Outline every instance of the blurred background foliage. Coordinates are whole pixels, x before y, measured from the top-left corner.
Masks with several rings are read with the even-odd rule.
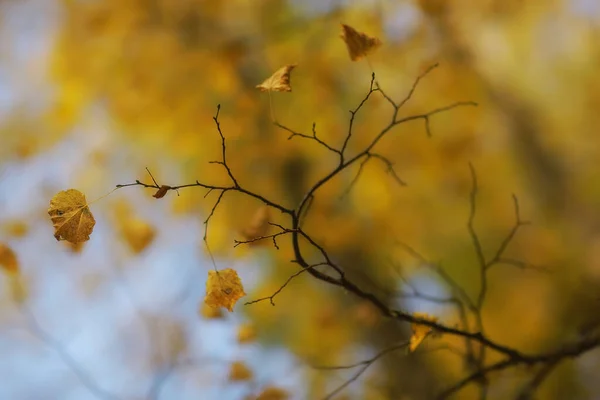
[[[123,189],[92,205],[100,226],[86,245],[68,248],[54,241],[45,212],[51,193],[74,186],[96,200],[118,183],[149,180],[147,166],[161,185],[194,182],[228,184],[224,169],[208,162],[220,159],[220,142],[212,118],[221,103],[220,121],[227,140],[228,163],[240,184],[292,208],[312,184],[335,166],[336,158],[311,140],[292,138],[271,123],[268,95],[254,88],[280,66],[295,62],[291,92],[271,95],[277,121],[292,129],[309,134],[313,121],[322,140],[340,147],[348,129],[349,113],[368,91],[372,67],[383,90],[397,101],[405,97],[418,74],[436,62],[441,65],[424,79],[400,115],[421,113],[459,101],[477,101],[480,107],[457,109],[431,118],[432,138],[427,138],[422,120],[398,126],[375,150],[392,160],[406,187],[399,186],[376,159],[369,162],[351,191],[344,195],[357,170],[348,171],[319,190],[305,222],[306,229],[343,266],[352,280],[403,308],[435,314],[450,325],[456,321],[449,309],[400,295],[408,282],[433,295],[449,293],[444,281],[430,274],[396,243],[401,240],[437,262],[472,295],[479,289],[476,259],[466,227],[471,186],[468,162],[473,162],[479,179],[476,225],[486,254],[491,255],[514,222],[513,193],[518,197],[523,218],[532,221],[509,246],[507,256],[550,269],[549,274],[500,265],[490,276],[489,298],[482,315],[489,337],[528,352],[550,350],[599,323],[600,229],[598,170],[600,112],[600,8],[595,1],[418,0],[412,1],[85,0],[0,2],[2,33],[0,57],[3,92],[0,125],[2,176],[1,238],[22,261],[21,276],[29,297],[20,299],[44,315],[39,325],[59,336],[102,313],[112,333],[94,340],[121,349],[119,364],[137,379],[114,378],[115,370],[94,368],[93,376],[116,393],[141,398],[142,383],[169,366],[177,376],[164,391],[166,398],[254,398],[267,386],[282,388],[292,398],[320,399],[351,375],[313,369],[309,365],[340,365],[356,362],[409,336],[409,328],[381,319],[374,309],[343,292],[300,275],[275,298],[275,308],[266,302],[245,306],[241,303],[272,294],[299,267],[292,263],[292,247],[281,237],[278,251],[270,244],[232,247],[262,208],[260,203],[237,194],[227,194],[211,220],[207,238],[220,268],[233,266],[240,272],[248,293],[217,332],[209,325],[222,314],[201,306],[206,271],[212,267],[202,241],[203,223],[217,197],[194,188],[155,201],[143,188]],[[425,344],[423,353],[396,353],[380,361],[338,398],[391,399],[428,398],[465,373],[459,357],[439,348],[445,343],[461,348],[463,342],[441,337]],[[599,361],[597,352],[562,365],[540,389],[540,399],[596,398]],[[359,112],[348,151],[359,152],[389,121],[392,109],[377,95]],[[366,61],[351,62],[340,36],[340,21],[381,39],[385,44]],[[195,364],[206,355],[195,344],[199,337],[209,346],[227,331],[233,332],[231,354]],[[511,398],[528,372],[516,369],[492,384],[494,398]],[[128,283],[121,295],[134,298],[135,314],[111,313],[117,306],[107,299],[124,278]],[[55,381],[51,389],[69,399],[89,396],[70,375],[61,388]],[[294,380],[285,384],[279,358],[262,359],[272,349],[281,349],[292,362]],[[222,381],[218,397],[206,393],[208,370],[224,363],[231,366],[213,373]],[[15,296],[3,295],[2,323],[14,325]],[[64,305],[80,301],[87,308],[68,312],[72,322],[61,326]],[[83,345],[72,354],[90,363],[102,357]],[[11,398],[32,398],[30,388],[17,384]],[[173,367],[182,360],[195,365],[193,374]],[[5,344],[27,340],[11,333],[2,340]],[[141,330],[147,334],[145,348],[135,341]],[[271,221],[285,224],[283,217],[271,209]],[[225,387],[248,381],[246,386],[232,393]],[[181,296],[167,282],[186,288]],[[258,348],[244,354],[248,341]],[[467,388],[459,398],[475,397]]]

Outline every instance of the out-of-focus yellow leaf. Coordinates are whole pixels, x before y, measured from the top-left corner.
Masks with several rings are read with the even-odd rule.
[[[262,206],[257,209],[250,222],[248,226],[242,229],[240,232],[246,241],[252,241],[248,244],[251,246],[255,246],[264,244],[268,241],[262,240],[255,240],[266,235],[270,226],[269,223],[270,214],[268,206]]]
[[[23,278],[22,274],[9,274],[8,279],[9,291],[12,299],[18,304],[22,304],[26,300],[28,296],[28,291],[26,283]]]
[[[208,278],[206,282],[206,295],[204,301],[207,305],[214,307],[225,307],[231,312],[233,311],[233,307],[240,298],[246,295],[243,288],[242,283],[236,271],[232,269],[228,268],[221,271],[209,270],[208,274]]]
[[[424,325],[416,324],[412,324],[412,335],[410,338],[409,349],[410,353],[414,351],[432,330],[430,327]],[[437,321],[437,317],[431,316],[425,313],[414,313],[413,315],[416,317],[434,322]]]
[[[229,374],[229,381],[244,381],[251,380],[253,376],[252,370],[242,361],[235,361],[230,365]]]
[[[203,318],[208,319],[218,319],[223,318],[223,313],[221,308],[219,307],[213,307],[206,304],[206,303],[202,302],[199,307],[199,313]]]
[[[272,386],[264,388],[262,392],[257,396],[256,400],[288,400],[289,396],[288,392],[280,388]]]
[[[292,92],[290,77],[291,71],[298,65],[294,64],[290,64],[284,66],[279,69],[268,78],[256,87],[262,91],[279,91]]]
[[[360,32],[349,26],[341,23],[342,29],[342,33],[340,36],[346,44],[351,61],[357,61],[366,56],[381,46],[382,42],[378,38],[369,36],[362,32]]]
[[[17,275],[19,272],[19,266],[18,261],[16,255],[12,249],[7,245],[3,243],[0,243],[0,267],[6,272],[12,275]]]
[[[253,342],[256,338],[256,330],[254,326],[250,323],[244,323],[239,326],[237,333],[237,339],[238,343],[243,344]]]
[[[55,229],[54,237],[58,240],[66,240],[73,243],[83,242],[89,240],[89,236],[92,232],[95,224],[95,220],[87,204],[84,194],[75,189],[67,189],[69,190],[59,192],[51,199],[48,211]]]
[[[140,253],[152,243],[156,234],[154,227],[147,222],[139,218],[134,217],[124,221],[122,228],[123,235],[127,243],[134,253]]]
[[[29,229],[28,225],[24,222],[20,220],[11,220],[2,225],[2,231],[8,235],[15,238],[21,238],[27,235]]]

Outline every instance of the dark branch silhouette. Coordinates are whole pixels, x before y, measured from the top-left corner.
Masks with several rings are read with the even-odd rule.
[[[498,342],[486,335],[481,315],[487,292],[487,274],[494,265],[505,264],[525,269],[532,267],[526,262],[505,257],[505,252],[521,227],[528,223],[521,219],[517,197],[513,196],[516,223],[490,258],[486,258],[479,237],[475,228],[476,204],[478,185],[475,168],[469,163],[472,181],[467,228],[476,256],[480,288],[475,298],[471,298],[461,287],[439,264],[431,262],[408,245],[398,243],[422,264],[439,275],[452,291],[451,299],[430,299],[456,305],[459,315],[459,324],[455,326],[417,317],[411,313],[397,309],[384,300],[347,277],[343,268],[335,263],[323,246],[319,244],[301,227],[301,222],[307,218],[311,204],[319,189],[350,167],[358,166],[358,173],[351,183],[352,187],[369,159],[380,160],[399,184],[404,185],[388,159],[376,152],[375,147],[395,128],[408,122],[420,120],[424,122],[426,134],[432,136],[430,122],[434,116],[461,107],[478,105],[469,101],[456,102],[424,113],[400,117],[399,111],[412,97],[420,81],[438,65],[434,65],[417,77],[406,97],[401,102],[396,102],[384,92],[372,75],[368,92],[350,113],[350,120],[347,132],[340,147],[324,142],[318,135],[314,123],[311,134],[303,134],[274,121],[275,126],[289,133],[289,138],[299,137],[311,140],[337,156],[339,162],[307,190],[299,203],[293,209],[248,189],[237,179],[227,163],[226,152],[226,140],[219,122],[220,105],[213,119],[221,141],[222,160],[212,162],[224,166],[230,181],[227,186],[197,181],[193,183],[173,186],[159,186],[154,178],[151,184],[137,180],[133,183],[117,185],[117,188],[136,186],[157,190],[167,187],[166,191],[197,187],[220,192],[218,197],[205,221],[205,242],[210,219],[226,193],[237,192],[258,200],[270,207],[278,210],[289,218],[289,226],[277,234],[255,239],[272,238],[276,247],[275,237],[285,236],[290,238],[294,254],[294,260],[302,269],[289,277],[273,295],[248,302],[250,304],[268,300],[274,306],[274,299],[294,278],[306,272],[314,278],[342,289],[358,298],[371,303],[383,316],[402,323],[417,324],[431,328],[433,333],[455,336],[464,340],[466,352],[465,362],[467,376],[440,394],[440,398],[445,398],[471,383],[477,383],[480,388],[480,397],[485,398],[489,384],[488,375],[517,366],[541,366],[576,357],[600,345],[600,336],[586,338],[582,340],[564,344],[552,351],[539,354],[528,354],[510,346]],[[349,144],[354,133],[355,119],[364,106],[375,93],[379,93],[392,108],[391,118],[366,146],[353,154],[349,154]],[[486,366],[486,353],[492,351],[504,357],[502,361]],[[308,249],[320,255],[321,260],[316,263],[307,261]],[[337,393],[360,376],[361,372],[343,385],[333,394]],[[362,364],[365,371],[379,357]],[[413,290],[409,295],[429,298],[424,294]],[[475,324],[469,324],[468,314],[474,319]]]

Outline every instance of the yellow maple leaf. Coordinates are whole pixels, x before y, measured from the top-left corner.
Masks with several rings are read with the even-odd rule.
[[[431,327],[424,325],[413,323],[411,326],[413,332],[409,342],[409,351],[413,352],[432,331]],[[425,313],[420,313],[416,312],[412,315],[415,317],[433,322],[437,322],[437,317],[431,316]]]
[[[233,311],[233,307],[240,298],[246,295],[243,288],[240,278],[235,270],[228,268],[220,271],[210,270],[208,272],[208,278],[206,282],[206,295],[204,300],[205,304],[214,307],[225,307],[231,312]]]
[[[16,255],[12,249],[7,245],[3,243],[0,243],[0,267],[5,271],[10,274],[19,274],[19,267]]]
[[[72,243],[77,243],[89,240],[89,236],[92,232],[95,224],[95,220],[87,204],[84,194],[77,190],[73,189],[58,192],[51,200],[48,211],[55,229],[54,237],[58,240],[66,240]]]
[[[346,44],[351,61],[357,61],[370,53],[380,47],[382,43],[381,40],[375,37],[368,36],[366,33],[360,32],[345,24],[341,24],[342,28],[342,33],[340,36]]]
[[[256,87],[262,91],[270,91],[291,92],[292,90],[290,81],[290,77],[291,71],[298,65],[294,64],[289,64],[284,66],[279,69],[268,78]]]
[[[230,365],[229,374],[229,381],[246,381],[252,379],[253,375],[252,370],[242,361],[235,361]]]

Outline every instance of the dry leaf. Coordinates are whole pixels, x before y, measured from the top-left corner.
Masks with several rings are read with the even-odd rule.
[[[19,274],[19,267],[16,255],[13,250],[4,243],[0,243],[0,267],[6,272],[10,274]]]
[[[268,231],[270,225],[269,224],[270,212],[268,206],[261,206],[255,213],[249,225],[245,228],[240,231],[241,235],[243,236],[246,241],[253,241],[249,243],[250,246],[257,245],[265,242],[261,241],[255,240],[266,235]]]
[[[153,196],[154,198],[159,199],[165,196],[167,192],[171,189],[171,186],[166,185],[162,185]]]
[[[270,91],[291,92],[292,90],[290,80],[290,74],[293,69],[298,65],[296,64],[289,64],[279,69],[272,75],[263,82],[255,87],[263,91]]]
[[[350,58],[353,62],[359,60],[381,46],[382,42],[378,38],[369,36],[363,32],[359,32],[353,28],[345,24],[341,24],[342,28],[342,33],[340,36],[346,44]]]
[[[432,332],[432,328],[427,326],[413,323],[411,326],[413,334],[410,338],[409,349],[410,352],[413,352],[427,336],[429,334]],[[437,317],[431,316],[425,313],[414,313],[413,316],[419,318],[433,322],[437,322]]]
[[[223,313],[221,308],[212,307],[206,304],[207,303],[202,303],[199,307],[199,313],[203,318],[208,319],[218,319],[223,318]]]
[[[256,338],[256,331],[253,325],[249,323],[244,323],[239,326],[237,333],[237,339],[238,343],[243,344],[253,342]]]
[[[68,190],[57,193],[51,200],[48,212],[54,225],[55,231],[54,237],[58,240],[66,240],[73,243],[83,242],[89,240],[89,236],[92,232],[95,224],[95,220],[87,204],[84,194],[77,190],[73,189]]]
[[[273,386],[269,386],[264,389],[258,396],[256,400],[288,400],[289,396],[288,392],[282,389]]]
[[[230,365],[229,374],[229,381],[244,381],[251,380],[253,376],[252,370],[242,361],[235,361]]]
[[[243,288],[240,278],[235,270],[228,268],[220,271],[208,270],[208,278],[206,282],[206,295],[204,301],[207,305],[214,307],[225,307],[231,312],[233,311],[233,307],[240,298],[246,295]]]

